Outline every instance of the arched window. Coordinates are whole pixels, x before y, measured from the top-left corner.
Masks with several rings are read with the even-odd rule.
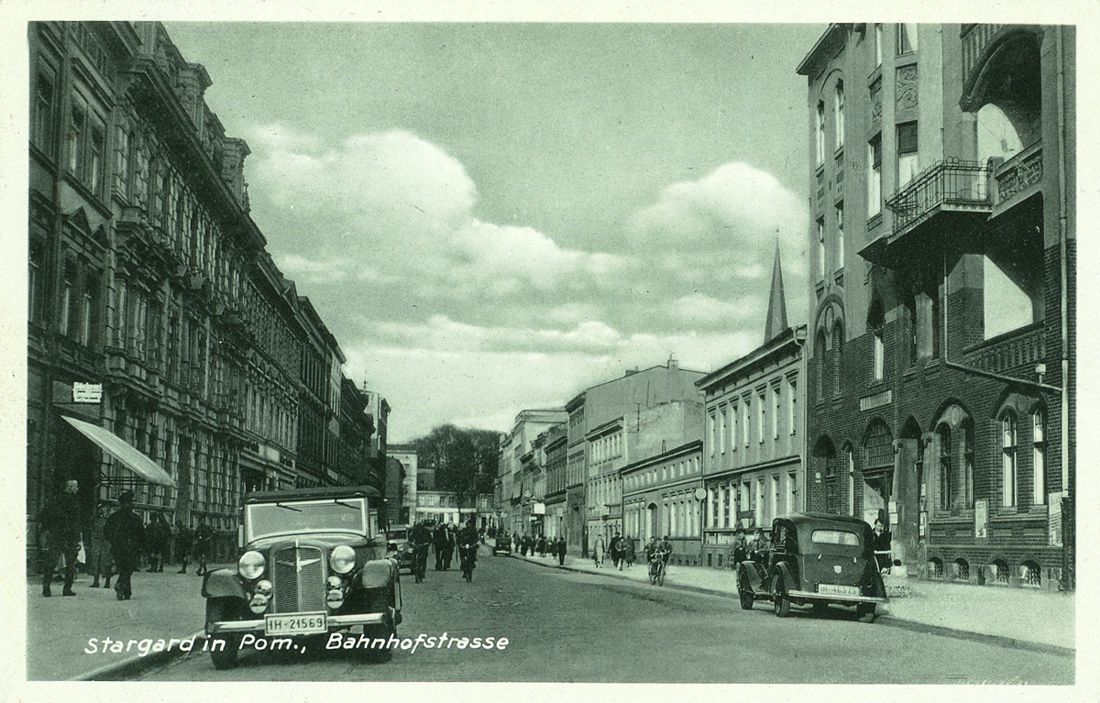
[[[828,437],[821,437],[814,446],[813,454],[814,470],[815,474],[823,479],[824,485],[824,507],[826,512],[837,513],[839,509],[839,501],[837,481],[836,455],[834,446]]]
[[[868,326],[873,335],[872,346],[872,378],[876,381],[882,380],[884,376],[884,364],[885,360],[884,347],[884,314],[881,301],[876,299],[872,304],[868,313]]]
[[[816,114],[816,166],[822,166],[825,162],[825,106],[824,101],[819,101],[817,105]]]
[[[892,435],[888,427],[880,420],[876,420],[869,426],[864,442],[864,470],[865,474],[869,469],[892,467],[894,462],[893,445]]]
[[[819,331],[816,337],[814,349],[815,357],[815,385],[816,397],[819,402],[824,399],[824,379],[826,371],[826,344],[824,331]],[[747,435],[747,426],[745,426],[746,433]]]
[[[974,506],[974,428],[972,419],[968,417],[961,423],[962,433],[962,495],[964,508],[971,510]]]
[[[1034,505],[1041,505],[1045,503],[1046,484],[1046,473],[1045,412],[1041,407],[1036,409],[1031,413],[1032,427],[1033,461],[1033,492],[1032,501]]]
[[[1015,413],[1006,410],[1001,419],[1002,476],[1002,507],[1013,507],[1017,505],[1017,419]]]
[[[939,446],[939,468],[937,488],[938,499],[937,504],[940,510],[950,510],[954,499],[955,475],[953,463],[953,449],[951,428],[944,424],[937,427],[937,438]]]
[[[844,84],[842,80],[838,80],[835,87],[834,104],[834,112],[835,148],[839,150],[844,144],[844,133],[845,129],[844,112],[845,99],[844,98]]]

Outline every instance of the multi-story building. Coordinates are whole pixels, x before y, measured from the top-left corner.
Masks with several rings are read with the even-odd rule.
[[[736,529],[767,528],[776,516],[802,511],[804,491],[804,360],[805,326],[788,327],[780,259],[777,247],[772,274],[772,283],[762,345],[705,376],[696,383],[705,394],[707,420],[703,441],[703,476],[707,495],[705,501],[703,558],[705,564],[720,567],[727,565]]]
[[[807,434],[809,439],[808,508],[883,520],[892,529],[894,557],[932,578],[1054,586],[1072,583],[1075,299],[1075,33],[1073,27],[1002,25],[834,24],[828,28],[797,69],[807,77],[810,144],[811,331],[808,346]]]
[[[567,448],[568,437],[567,426],[565,423],[550,428],[544,435],[544,449],[546,465],[544,531],[547,537],[555,539],[560,536],[568,539],[568,524],[566,520]]]
[[[30,94],[28,273],[28,557],[32,559],[38,539],[35,520],[43,503],[70,477],[80,481],[80,499],[88,516],[96,500],[112,499],[124,487],[134,488],[139,513],[165,512],[171,521],[192,525],[204,520],[218,532],[218,558],[231,552],[242,491],[298,484],[305,355],[320,318],[305,315],[293,284],[282,276],[265,250],[266,240],[251,218],[243,165],[249,150],[245,141],[229,137],[203,97],[211,80],[203,66],[185,61],[159,22],[37,22],[29,24]],[[138,451],[163,468],[171,485],[144,481]],[[327,336],[325,372],[332,379],[339,347]],[[108,457],[97,440],[125,459]],[[319,389],[323,404],[331,401],[338,398]],[[71,424],[65,418],[85,421],[98,427]]]
[[[676,361],[670,358],[667,364],[642,370],[628,370],[622,377],[593,386],[584,392],[583,401],[571,400],[571,406],[578,412],[576,417],[583,426],[576,430],[584,440],[585,553],[593,545],[597,535],[603,535],[605,540],[623,528],[621,469],[632,461],[637,461],[667,449],[659,447],[645,452],[629,451],[627,436],[638,436],[637,426],[642,414],[661,404],[677,401],[700,403],[702,396],[694,384],[704,374],[700,372],[681,369]]]
[[[337,445],[339,440],[340,366],[346,360],[335,339],[315,309],[308,297],[299,296],[300,318],[306,333],[301,355],[301,377],[299,411],[298,458],[296,485],[302,487],[334,484],[339,482]]]
[[[418,457],[416,447],[411,444],[393,444],[386,447],[387,456],[400,462],[403,469],[403,474],[401,498],[398,520],[401,524],[409,524],[414,520],[417,503],[416,497],[418,490],[417,482],[418,472]]]
[[[337,466],[338,482],[342,485],[366,485],[377,489],[383,503],[380,510],[380,516],[387,516],[388,507],[384,490],[386,482],[384,462],[371,461],[370,445],[374,430],[373,419],[368,410],[369,394],[364,390],[359,389],[351,379],[342,376],[341,383],[339,425],[339,446]]]
[[[702,489],[702,439],[692,439],[652,456],[628,464],[621,469],[624,511],[624,537],[635,542],[636,550],[653,538],[660,539],[667,536],[672,547],[672,561],[677,564],[698,565],[701,561],[701,505],[696,492]],[[703,424],[699,422],[695,428],[701,433]]]
[[[585,393],[581,392],[569,401],[565,407],[568,414],[567,429],[565,489],[566,491],[564,524],[568,550],[572,553],[587,556],[585,487],[586,487],[586,465],[585,422],[584,407]]]
[[[530,532],[534,489],[533,479],[529,480],[526,492],[530,494],[525,496],[522,457],[532,451],[532,446],[537,437],[552,426],[567,421],[567,415],[563,409],[531,409],[520,411],[516,416],[512,432],[501,439],[501,451],[498,461],[498,473],[500,477],[502,490],[509,489],[508,493],[503,494],[500,510],[502,520],[497,524],[504,530],[519,534]]]

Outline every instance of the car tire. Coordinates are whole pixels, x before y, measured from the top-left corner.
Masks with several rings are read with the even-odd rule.
[[[387,625],[364,626],[364,635],[372,640],[379,639],[383,639],[387,640],[392,636],[396,636],[396,627],[391,624]],[[371,662],[378,663],[389,661],[392,657],[392,651],[389,647],[380,648],[376,648],[368,646],[365,650],[366,659]]]
[[[754,607],[755,595],[748,581],[747,575],[742,569],[738,581],[738,594],[741,608],[744,610],[750,610]]]
[[[781,618],[789,617],[791,603],[785,592],[782,576],[778,573],[774,576],[773,597],[773,603],[775,615]]]
[[[210,652],[211,661],[215,669],[221,670],[232,669],[237,665],[238,652],[240,643],[240,635],[228,634],[216,637],[225,642],[224,648],[217,648],[211,647]],[[237,604],[230,598],[213,598],[206,601],[206,619],[207,623],[232,620],[238,619]]]

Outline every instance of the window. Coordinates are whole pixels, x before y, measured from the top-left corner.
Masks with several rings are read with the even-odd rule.
[[[1046,481],[1045,476],[1046,463],[1045,440],[1045,414],[1041,408],[1035,410],[1032,414],[1033,470],[1033,489],[1032,504],[1041,505],[1045,504]]]
[[[717,440],[716,432],[717,433],[715,414],[711,413],[708,417],[710,444],[710,454],[713,458],[716,454]]]
[[[726,451],[726,435],[727,409],[724,405],[719,412],[719,421],[718,436],[719,451],[724,454]]]
[[[91,131],[89,162],[89,172],[86,177],[87,184],[93,193],[98,196],[102,196],[103,174],[103,167],[106,149],[105,138],[105,124],[94,119]]]
[[[818,241],[817,248],[817,276],[819,281],[823,281],[825,276],[826,267],[825,232],[825,223],[824,218],[817,219],[817,237]]]
[[[1002,507],[1013,507],[1017,505],[1017,423],[1015,415],[1011,412],[1006,412],[1002,418]]]
[[[875,66],[879,68],[882,64],[883,50],[883,30],[881,24],[875,24]]]
[[[28,270],[28,319],[32,321],[38,321],[42,315],[43,290],[44,280],[43,276],[44,258],[44,246],[42,242],[36,239],[31,241],[29,245]]]
[[[835,269],[839,271],[844,268],[844,203],[841,201],[835,205],[835,216],[837,231],[837,243],[835,255]]]
[[[745,447],[748,447],[750,439],[749,437],[750,433],[751,396],[747,396],[743,398],[743,417],[743,443]]]
[[[902,188],[910,182],[919,171],[920,166],[918,146],[918,131],[916,121],[897,125],[897,161],[898,189]]]
[[[55,103],[54,95],[55,75],[52,69],[41,66],[36,76],[33,99],[31,123],[31,140],[34,145],[43,151],[52,156],[53,142]]]
[[[860,547],[860,542],[858,536],[853,533],[837,530],[813,530],[811,533],[811,541],[815,543]]]
[[[918,44],[917,23],[899,23],[896,25],[897,33],[896,54],[900,56],[904,54],[913,52],[918,49]]]
[[[128,198],[130,195],[130,185],[131,179],[129,171],[131,156],[130,134],[120,125],[117,129],[118,147],[116,151],[116,183],[118,191],[123,197]]]
[[[872,138],[868,143],[868,157],[867,194],[868,218],[879,214],[881,210],[881,134]]]
[[[817,105],[816,114],[816,164],[819,168],[824,164],[826,148],[825,145],[825,106],[823,101],[819,101]]]
[[[873,334],[872,377],[875,382],[883,379],[884,375],[884,322],[881,301],[875,300],[871,307],[868,318],[868,325],[871,329]]]
[[[738,413],[739,411],[736,403],[730,406],[730,436],[729,443],[732,452],[737,450],[738,435],[737,433],[738,423]]]
[[[780,503],[780,485],[778,475],[772,475],[771,480],[770,505],[770,517],[773,518],[777,517]]]
[[[757,400],[757,435],[759,443],[763,443],[765,435],[766,425],[766,389],[762,389],[758,391]]]
[[[73,312],[72,308],[76,277],[76,272],[75,267],[71,262],[67,261],[64,266],[62,286],[62,291],[59,320],[58,321],[58,331],[63,336],[68,336],[71,328],[71,316]]]
[[[963,507],[971,510],[974,506],[974,433],[973,422],[969,417],[962,422],[963,436],[963,448],[962,455],[963,459],[962,468],[963,474],[962,479]]]
[[[71,109],[69,127],[66,137],[66,167],[69,172],[79,177],[83,175],[84,165],[84,142],[86,138],[86,107],[83,102],[74,96]]]
[[[951,429],[946,425],[941,425],[936,432],[939,445],[938,505],[940,510],[950,510],[954,497],[954,483],[955,479],[952,458],[953,447]]]
[[[844,144],[844,132],[845,128],[844,115],[844,86],[843,81],[837,81],[834,97],[834,131],[835,149],[840,150]]]
[[[825,461],[824,481],[825,487],[825,511],[829,513],[835,514],[839,513],[839,488],[837,478],[837,471],[835,455],[830,447],[829,453],[824,457]]]
[[[764,487],[764,481],[762,477],[756,479],[755,496],[755,510],[754,517],[756,526],[763,526],[764,522],[764,499],[763,495]]]
[[[841,391],[841,377],[840,370],[844,331],[841,319],[833,322],[832,333],[832,348],[830,357],[831,363],[831,387],[833,396],[839,396]]]
[[[780,385],[777,384],[772,386],[773,410],[771,421],[772,429],[772,435],[774,439],[778,439],[779,435],[779,419],[781,412],[781,400]]]
[[[82,345],[91,346],[95,340],[97,304],[98,302],[99,280],[97,276],[90,274],[85,277],[84,288],[81,298],[80,327],[78,340]]]
[[[902,303],[905,311],[906,333],[906,358],[911,366],[915,364],[919,356],[918,349],[918,340],[919,324],[915,296],[909,292]]]
[[[816,374],[815,383],[816,398],[819,403],[824,399],[824,378],[826,370],[826,366],[825,361],[827,352],[824,331],[819,331],[815,340],[814,351],[816,363],[815,368]]]
[[[797,381],[793,378],[788,380],[788,396],[787,400],[788,418],[788,423],[789,433],[792,435],[796,434],[797,406]]]
[[[795,498],[796,490],[796,472],[788,472],[786,484],[785,511],[786,514],[791,514],[796,512]]]

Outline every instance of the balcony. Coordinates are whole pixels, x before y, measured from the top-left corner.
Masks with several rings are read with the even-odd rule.
[[[886,206],[893,215],[892,229],[867,245],[860,254],[874,263],[888,265],[925,248],[937,238],[961,234],[965,227],[986,220],[992,211],[989,165],[974,161],[967,161],[951,158],[936,163],[920,173],[902,189],[886,200]]]
[[[964,350],[964,358],[967,365],[992,373],[1030,375],[1033,371],[1036,364],[1046,361],[1045,330],[1043,323],[1039,322],[998,336]]]
[[[993,160],[993,180],[995,185],[994,204],[991,217],[996,217],[1011,209],[1019,203],[1029,198],[1040,190],[1043,176],[1043,162],[1042,145],[1041,140],[1036,142],[1004,161]]]

